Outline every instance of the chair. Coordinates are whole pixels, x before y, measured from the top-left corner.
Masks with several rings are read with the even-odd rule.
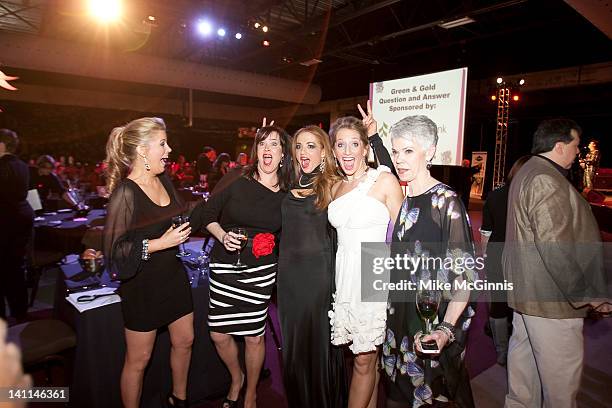
[[[62,253],[55,250],[37,250],[32,253],[30,257],[28,257],[28,265],[26,273],[26,281],[27,285],[31,290],[30,297],[28,303],[28,307],[32,307],[35,299],[37,295],[40,279],[45,270],[55,267],[60,262],[63,257]]]
[[[64,357],[60,354],[76,346],[76,334],[67,324],[59,320],[53,319],[41,319],[19,324],[8,328],[8,341],[14,343],[21,349],[23,366],[28,370],[33,370],[38,366],[43,365],[45,370],[46,377],[45,378],[47,385],[51,384],[51,364],[55,362],[64,363]]]

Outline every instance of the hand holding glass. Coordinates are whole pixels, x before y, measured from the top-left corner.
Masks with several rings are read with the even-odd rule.
[[[239,227],[235,227],[229,231],[236,235],[236,237],[240,242],[240,248],[236,251],[238,251],[238,258],[236,262],[235,261],[234,266],[245,266],[245,264],[241,263],[240,257],[241,253],[241,251],[245,248],[248,241],[248,234],[245,228]]]
[[[431,334],[431,324],[437,313],[440,300],[440,292],[435,290],[419,289],[416,294],[416,303],[418,312],[425,321],[425,335]],[[421,349],[423,353],[439,353],[438,347],[424,346],[430,343],[421,343],[422,345]]]
[[[172,226],[173,228],[177,228],[181,226],[182,224],[190,222],[189,221],[189,216],[177,215],[172,218]],[[175,255],[178,257],[185,257],[191,255],[191,253],[190,252],[185,250],[184,245],[182,242],[180,245],[179,243],[179,252]]]

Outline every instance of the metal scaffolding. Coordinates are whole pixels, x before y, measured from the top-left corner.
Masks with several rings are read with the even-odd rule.
[[[505,171],[506,153],[509,119],[509,114],[511,95],[511,89],[504,83],[497,88],[497,116],[496,139],[493,176],[493,189],[498,188],[504,184],[505,176]]]

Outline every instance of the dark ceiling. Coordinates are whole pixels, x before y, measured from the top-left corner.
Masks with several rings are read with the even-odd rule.
[[[562,0],[523,0],[501,1],[477,0],[388,0],[382,1],[352,0],[171,0],[131,1],[127,7],[124,23],[103,31],[82,14],[83,0],[12,0],[0,2],[0,30],[29,32],[37,35],[100,45],[105,44],[118,49],[313,82],[322,86],[324,100],[367,94],[369,82],[468,66],[471,79],[492,78],[500,74],[521,73],[587,64],[612,60],[612,43],[607,37]],[[194,21],[204,16],[228,29],[227,38],[202,39],[195,34]],[[439,23],[466,16],[473,18],[473,23],[450,29],[440,28]],[[103,81],[82,78],[68,83],[84,88],[108,85]],[[131,92],[155,92],[136,85],[123,85]],[[271,29],[267,34],[252,27],[257,20]],[[306,67],[299,63],[314,58],[321,59],[321,63]],[[42,74],[36,80],[32,74],[32,82],[46,82],[51,74]],[[202,92],[195,97],[202,100],[219,98]],[[237,30],[245,35],[240,42],[232,37]],[[270,47],[261,47],[263,38],[272,42]],[[148,15],[156,16],[154,25],[146,21]],[[258,103],[243,99],[242,104]]]

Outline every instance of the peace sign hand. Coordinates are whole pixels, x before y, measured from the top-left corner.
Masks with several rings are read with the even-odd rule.
[[[271,120],[271,121],[267,126],[266,122],[267,124],[267,118],[265,117],[263,117],[262,122],[262,127],[271,126],[273,126],[275,121],[273,120]]]
[[[362,116],[362,121],[367,130],[369,137],[377,133],[377,123],[372,114],[372,109],[371,100],[367,100],[367,114],[365,113],[360,104],[357,105],[358,109]]]

